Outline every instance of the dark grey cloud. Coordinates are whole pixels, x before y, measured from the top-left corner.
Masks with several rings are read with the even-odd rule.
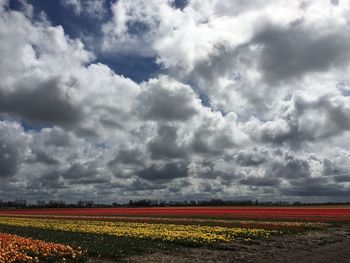
[[[35,179],[35,180],[30,181],[27,187],[29,189],[33,191],[38,191],[42,190],[47,191],[51,191],[59,189],[67,189],[70,187],[69,186],[65,184],[62,177],[61,176],[61,171],[57,171],[53,170],[55,171],[50,171],[41,175],[40,177]]]
[[[209,55],[196,63],[191,73],[199,84],[199,88],[200,87],[216,88],[211,86],[216,84],[218,76],[223,77],[234,78],[236,77],[237,81],[241,76],[237,73],[240,69],[240,64],[244,58],[246,50],[245,45],[240,46],[233,49],[228,46],[218,44]],[[237,74],[234,74],[235,70]]]
[[[169,181],[177,178],[186,177],[188,176],[188,168],[186,164],[184,163],[166,163],[165,165],[161,167],[157,167],[156,165],[153,165],[138,172],[138,174],[137,174],[140,178],[145,179],[149,181]]]
[[[350,196],[350,192],[349,189],[340,186],[335,184],[330,184],[326,185],[305,185],[297,187],[285,188],[281,188],[281,193],[288,196],[292,196],[309,197],[316,196],[320,197],[324,196],[331,197],[344,197],[348,198]]]
[[[0,176],[4,178],[14,176],[18,170],[20,165],[20,154],[17,149],[16,145],[10,144],[2,140],[0,140]]]
[[[122,147],[117,153],[116,157],[107,163],[110,168],[121,163],[128,165],[141,165],[144,163],[143,158],[143,153],[139,150],[141,149],[134,148],[136,147],[132,148]]]
[[[335,182],[346,183],[346,182],[350,182],[350,174],[345,174],[347,175],[338,175],[334,177]]]
[[[295,122],[290,123],[286,120],[282,119],[274,119],[276,120],[266,122],[261,125],[259,130],[251,130],[250,133],[253,137],[257,137],[258,140],[267,143],[281,144],[285,142],[296,142],[299,135],[297,125]]]
[[[148,143],[148,150],[150,151],[152,159],[161,159],[170,158],[168,159],[177,158],[185,158],[187,154],[186,153],[186,148],[179,146],[177,140],[178,136],[177,135],[177,131],[176,127],[167,125],[161,125],[158,127],[157,136]]]
[[[7,178],[14,177],[20,168],[20,167],[29,155],[28,151],[29,137],[24,134],[22,127],[17,124],[12,123],[7,121],[0,121],[0,177]]]
[[[172,195],[181,195],[182,191],[187,188],[192,186],[191,185],[191,183],[187,181],[189,180],[184,179],[180,179],[175,182],[177,183],[172,185],[168,187],[167,188],[167,192],[171,194]]]
[[[124,129],[123,120],[125,120],[130,117],[126,113],[119,109],[114,108],[110,106],[102,105],[98,105],[94,110],[100,113],[100,121],[104,126],[109,127],[113,129],[118,129],[122,130]],[[118,116],[118,119],[115,118],[115,116]]]
[[[305,137],[316,137],[316,136],[325,138],[330,136],[339,134],[344,131],[350,129],[350,116],[349,118],[350,109],[348,105],[349,100],[345,97],[332,96],[328,95],[324,95],[316,99],[310,99],[300,96],[295,96],[294,101],[295,115],[299,118],[299,128],[303,131]],[[303,117],[314,120],[308,123],[303,120],[300,121]],[[311,126],[311,130],[307,128]],[[312,133],[316,134],[312,136]],[[315,130],[319,129],[320,131]]]
[[[339,5],[339,0],[330,0],[331,4],[336,6]]]
[[[269,165],[268,169],[265,172],[267,176],[272,176],[280,178],[285,178],[289,180],[298,180],[301,178],[308,178],[311,176],[310,165],[308,160],[306,159],[299,158],[290,153],[286,153],[281,161],[272,161]]]
[[[329,177],[316,177],[305,176],[303,177],[296,178],[289,177],[289,186],[283,186],[278,189],[282,195],[290,196],[309,197],[307,198],[316,197],[322,197],[333,198],[345,198],[349,196],[349,189],[343,185],[338,183],[334,183]]]
[[[314,28],[309,27],[301,20],[292,23],[286,28],[276,26],[272,25],[268,25],[255,36],[252,43],[263,46],[260,61],[260,66],[266,81],[271,84],[300,77],[310,72],[323,72],[328,70],[332,67],[347,64],[350,54],[348,47],[350,40],[349,28],[346,27],[338,31],[338,29],[325,33],[321,32],[315,32]]]
[[[97,173],[96,169],[95,168],[92,164],[85,164],[73,163],[68,169],[63,172],[62,173],[62,177],[68,179],[80,179],[92,177],[96,175]]]
[[[67,168],[62,168],[60,169],[58,165],[52,170],[46,173],[45,173],[31,181],[30,180],[29,186],[30,188],[41,189],[41,188],[48,189],[61,189],[59,188],[70,189],[74,185],[89,185],[110,184],[110,177],[106,174],[101,175],[98,169],[97,164],[93,163],[82,164],[78,163],[74,163]]]
[[[277,144],[289,143],[290,146],[299,147],[304,141],[312,141],[324,139],[331,137],[337,136],[350,129],[350,108],[348,107],[349,97],[328,94],[315,98],[302,93],[296,93],[291,100],[288,108],[274,119],[260,124],[259,127],[253,126],[249,133],[254,137],[263,142],[267,142]]]
[[[60,164],[60,161],[56,159],[52,156],[53,155],[45,152],[46,151],[42,151],[38,150],[40,151],[35,152],[35,157],[32,161],[31,159],[30,162],[37,163],[41,163],[49,165],[56,165]]]
[[[147,180],[139,177],[133,177],[130,182],[127,183],[123,182],[117,182],[108,184],[108,188],[115,192],[116,188],[122,191],[121,193],[127,197],[125,198],[129,198],[128,193],[132,195],[136,195],[139,191],[149,191],[151,192],[155,190],[161,190],[166,188],[166,186],[162,181],[161,183]]]
[[[223,189],[224,189],[223,185],[219,184],[217,184],[209,182],[205,182],[200,185],[200,189],[202,193],[209,193],[213,196],[217,196],[215,195],[222,193]]]
[[[193,137],[191,144],[192,149],[195,153],[199,154],[208,155],[218,155],[224,153],[225,149],[232,148],[237,144],[234,142],[234,135],[233,131],[227,130],[223,130],[220,132],[212,127],[205,126],[203,125],[194,132]]]
[[[343,167],[339,167],[335,162],[329,159],[324,159],[323,162],[323,172],[325,176],[330,175],[332,176],[342,174],[346,172],[346,171]]]
[[[0,111],[10,113],[20,117],[27,121],[40,124],[51,125],[53,124],[60,125],[67,127],[75,125],[81,121],[82,117],[81,109],[73,105],[69,98],[68,94],[65,94],[60,88],[61,82],[57,77],[43,82],[35,83],[26,87],[18,87],[27,85],[27,83],[20,83],[13,92],[8,93],[0,90]]]
[[[162,184],[151,182],[150,180],[146,179],[138,178],[134,178],[136,179],[132,180],[132,183],[125,187],[124,188],[132,192],[139,191],[158,190],[163,189],[166,187]]]
[[[266,157],[267,151],[259,151],[256,149],[252,150],[254,151],[239,151],[237,155],[235,157],[236,162],[240,165],[243,166],[257,166],[265,162],[266,161]]]
[[[217,163],[218,161],[219,160],[213,161],[204,161],[193,163],[191,169],[191,173],[197,177],[197,178],[206,179],[204,180],[219,179],[224,181],[228,184],[232,182],[232,180],[239,177],[235,172],[237,172],[237,169],[233,168],[228,171],[224,169],[220,169],[220,164],[218,168],[216,161]],[[221,161],[225,162],[225,161],[221,159]]]
[[[71,133],[63,130],[63,129],[56,127],[51,128],[53,129],[44,129],[42,138],[43,136],[44,145],[47,147],[51,146],[58,147],[69,147],[74,146],[76,141],[76,137]]]
[[[94,177],[86,178],[82,178],[75,180],[69,180],[70,183],[73,183],[77,185],[94,185],[95,187],[99,185],[100,184],[104,185],[108,185],[111,181],[109,177],[107,176],[92,176]]]
[[[281,180],[279,178],[273,177],[256,177],[250,176],[246,178],[241,180],[240,183],[241,184],[245,185],[258,186],[271,186],[276,187],[280,184]]]

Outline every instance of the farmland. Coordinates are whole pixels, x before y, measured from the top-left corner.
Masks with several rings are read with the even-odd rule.
[[[0,214],[13,215],[34,215],[47,216],[51,215],[62,216],[137,216],[183,218],[190,218],[243,219],[250,219],[259,220],[263,219],[274,220],[291,220],[314,221],[350,221],[350,207],[336,207],[326,206],[324,207],[265,207],[259,207],[255,208],[249,207],[191,207],[139,208],[104,208],[64,209],[51,209],[5,210],[1,211]]]
[[[39,262],[39,257],[44,262],[84,262],[88,258],[95,260],[126,261],[137,262],[139,257],[149,257],[149,262],[170,262],[171,258],[166,261],[164,255],[172,256],[180,260],[176,254],[181,255],[188,253],[189,262],[194,260],[192,256],[204,251],[213,257],[214,262],[219,262],[220,255],[229,254],[221,262],[233,262],[228,260],[233,259],[248,249],[242,257],[242,263],[250,250],[254,251],[258,245],[260,253],[264,252],[262,248],[267,244],[292,244],[299,239],[305,240],[296,243],[308,242],[314,240],[305,236],[315,235],[317,241],[313,241],[309,245],[314,245],[321,240],[326,239],[333,244],[333,233],[348,239],[348,227],[350,223],[350,207],[344,206],[325,206],[323,207],[184,207],[146,208],[114,208],[58,209],[28,209],[0,210],[0,245],[0,259],[13,254],[13,250],[9,253],[5,248],[10,240],[22,240],[18,244],[24,243],[24,249],[19,246],[14,248],[22,260],[17,262]],[[51,249],[49,253],[42,249],[26,248],[28,238],[45,247],[46,242],[48,248],[57,246],[61,249]],[[66,256],[61,251],[71,251]],[[233,255],[229,255],[232,250],[238,251]],[[202,262],[200,254],[197,262]],[[61,253],[62,259],[57,258]]]

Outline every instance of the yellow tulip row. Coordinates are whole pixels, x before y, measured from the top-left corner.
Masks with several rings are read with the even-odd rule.
[[[86,220],[45,219],[31,218],[0,217],[0,224],[7,225],[25,227],[31,227],[45,229],[73,232],[77,232],[99,234],[105,234],[122,237],[145,238],[169,241],[188,241],[200,243],[224,242],[236,239],[248,239],[261,237],[266,238],[273,234],[281,233],[281,231],[273,230],[242,228],[236,228],[213,226],[189,225],[167,224],[158,224],[127,222],[114,222]]]
[[[16,235],[0,233],[0,263],[25,262],[31,263],[42,262],[46,262],[49,260],[56,262],[66,262],[66,260],[70,260],[70,262],[74,262],[79,260],[83,255],[83,251],[81,249],[75,250],[68,246],[60,244],[52,243],[48,243],[43,241],[20,237]]]
[[[252,228],[275,229],[323,229],[328,227],[331,225],[329,223],[321,222],[307,222],[291,221],[287,221],[245,220],[236,220],[222,219],[188,218],[178,218],[156,217],[151,217],[121,216],[86,216],[49,215],[24,215],[18,214],[16,215],[10,215],[12,217],[17,217],[49,219],[72,220],[98,220],[111,221],[136,222],[159,223],[172,223],[189,225],[190,224],[212,225],[214,224],[222,226]],[[9,215],[4,214],[0,213],[0,217],[9,217]]]

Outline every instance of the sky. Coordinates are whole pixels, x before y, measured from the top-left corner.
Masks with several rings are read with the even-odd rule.
[[[350,201],[350,0],[270,0],[100,0],[0,0],[0,199],[7,200],[21,198],[29,201],[57,199],[73,202],[90,199],[100,203],[124,202],[131,199],[158,199],[167,200],[246,199],[272,201],[307,202]]]

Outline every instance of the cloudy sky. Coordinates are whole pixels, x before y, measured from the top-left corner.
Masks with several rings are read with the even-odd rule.
[[[24,198],[28,200],[47,199],[62,199],[69,201],[92,199],[98,202],[118,202],[143,198],[173,200],[218,198],[301,201],[350,201],[350,0],[187,0],[52,0],[0,0],[0,199]]]

